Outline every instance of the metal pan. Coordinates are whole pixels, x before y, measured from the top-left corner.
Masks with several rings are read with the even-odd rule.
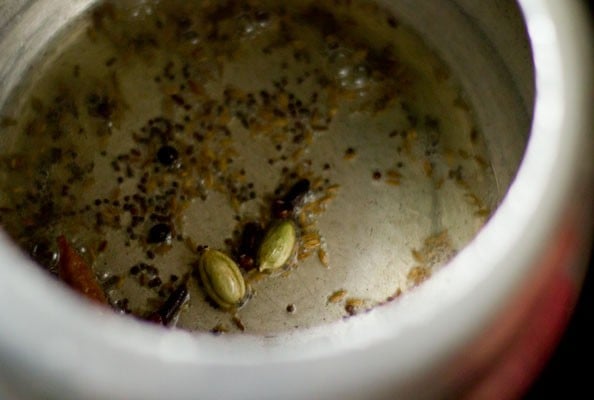
[[[240,122],[232,133],[242,163],[257,194],[237,212],[222,190],[190,203],[174,226],[182,238],[168,252],[148,256],[146,243],[127,247],[119,234],[107,231],[108,251],[99,254],[75,222],[50,227],[50,234],[66,231],[81,253],[92,260],[96,271],[127,277],[123,284],[108,294],[118,300],[126,296],[136,314],[151,311],[146,290],[136,290],[128,270],[142,257],[150,257],[164,276],[186,274],[191,303],[180,311],[178,327],[204,331],[223,326],[228,335],[161,329],[90,306],[23,256],[7,237],[3,239],[2,326],[0,347],[9,389],[32,396],[48,393],[57,398],[161,398],[167,393],[179,398],[262,397],[372,397],[456,395],[474,384],[507,344],[552,278],[567,273],[580,281],[579,268],[566,272],[564,265],[579,265],[580,243],[588,235],[580,220],[587,215],[587,199],[583,206],[570,203],[572,197],[590,198],[589,171],[580,162],[590,143],[584,133],[586,100],[581,91],[585,51],[567,29],[569,20],[575,18],[573,7],[533,2],[500,2],[479,6],[463,1],[422,5],[407,1],[382,3],[406,28],[419,34],[397,36],[398,48],[419,51],[410,58],[421,57],[425,62],[408,69],[427,73],[399,93],[409,105],[427,110],[423,123],[413,126],[403,109],[366,119],[367,114],[337,107],[335,120],[304,150],[313,167],[288,178],[281,172],[303,165],[269,165],[279,150],[264,139],[250,137]],[[191,271],[199,256],[194,247],[202,244],[232,252],[228,241],[247,219],[269,224],[269,203],[299,177],[324,182],[308,201],[318,201],[333,187],[339,192],[314,219],[327,261],[317,253],[278,275],[249,281],[253,296],[234,314],[222,312],[205,300],[204,289]],[[65,25],[85,32],[86,26],[72,23],[92,2],[30,2],[20,8],[9,2],[0,11],[3,89],[0,105],[31,89],[31,74],[26,67],[38,62]],[[126,94],[139,100],[128,115],[154,115],[165,106],[151,101],[140,78]],[[232,79],[246,92],[266,85],[277,71],[265,65],[266,74],[245,74],[246,69],[236,69]],[[2,141],[2,152],[9,155],[28,143],[8,121]],[[109,187],[98,184],[76,198],[84,203],[106,198]],[[96,181],[113,180],[111,164],[95,161]],[[142,122],[123,119],[112,130],[142,132]],[[436,154],[429,151],[436,116],[443,134]],[[130,148],[130,136],[112,135],[108,149]],[[84,137],[70,140],[91,154],[102,146]],[[19,185],[15,175],[1,172],[5,194]],[[19,224],[4,216],[6,228],[19,241]],[[461,92],[469,107],[461,106],[457,115],[450,106]],[[68,56],[84,65],[84,46]],[[113,371],[114,359],[130,373],[125,378]],[[25,370],[36,378],[34,385],[22,385]],[[56,82],[41,80],[36,88],[41,92]],[[91,79],[77,86],[81,93],[92,89]],[[306,224],[299,224],[301,241],[307,232]],[[464,182],[460,182],[457,166],[464,167]],[[13,101],[4,108],[18,110],[21,105]],[[409,155],[402,151],[415,137]],[[395,126],[405,131],[391,136]],[[426,161],[435,163],[429,174]],[[426,45],[432,54],[421,53]]]

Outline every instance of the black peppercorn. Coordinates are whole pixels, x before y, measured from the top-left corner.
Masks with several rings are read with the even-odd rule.
[[[170,241],[172,235],[171,228],[168,224],[160,223],[153,226],[149,231],[148,235],[147,242],[155,244]]]
[[[177,150],[173,147],[168,145],[164,145],[158,150],[157,155],[157,159],[161,164],[165,166],[169,166],[173,165],[178,158],[179,154]]]

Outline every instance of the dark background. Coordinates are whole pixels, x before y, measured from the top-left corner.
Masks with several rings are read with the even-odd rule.
[[[592,364],[594,352],[594,257],[591,250],[589,266],[585,282],[575,312],[561,341],[545,368],[524,398],[532,400],[556,397],[564,399],[594,399],[594,368]]]
[[[594,367],[591,363],[594,359],[594,253],[594,240],[590,252],[589,264],[584,285],[573,316],[563,337],[547,365],[524,398],[529,400],[556,397],[566,399],[594,399]],[[591,25],[594,29],[594,1],[586,0],[585,2],[589,8]],[[590,134],[594,134],[593,126]],[[590,38],[594,41],[594,37]],[[594,87],[590,89],[594,91]]]

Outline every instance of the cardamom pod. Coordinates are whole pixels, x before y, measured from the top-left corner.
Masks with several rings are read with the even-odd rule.
[[[284,266],[289,260],[294,251],[296,243],[296,229],[294,223],[289,220],[283,220],[274,224],[267,232],[260,246],[258,253],[258,262],[260,271],[273,270]]]
[[[199,262],[199,271],[202,282],[207,295],[223,309],[229,309],[239,305],[244,300],[246,293],[246,287],[244,279],[236,263],[229,257],[220,251],[211,249],[206,249],[201,256]]]

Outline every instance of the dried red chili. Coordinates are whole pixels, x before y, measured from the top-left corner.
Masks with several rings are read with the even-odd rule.
[[[90,300],[100,304],[108,304],[107,299],[92,269],[74,248],[70,244],[64,236],[60,236],[57,240],[60,254],[60,259],[58,267],[58,274],[61,280],[69,286]]]

